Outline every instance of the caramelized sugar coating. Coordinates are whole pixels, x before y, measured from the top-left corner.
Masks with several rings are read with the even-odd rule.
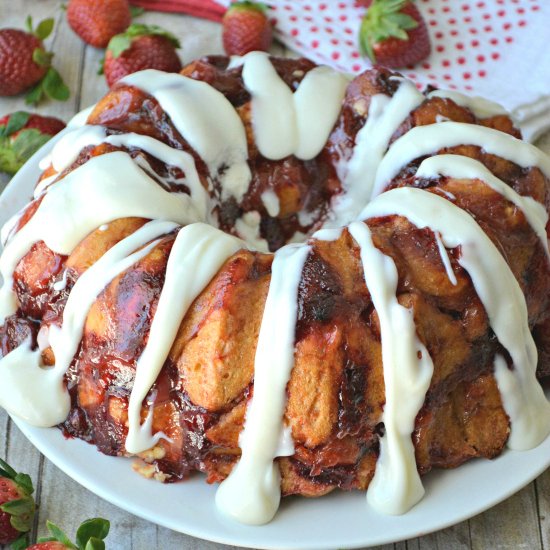
[[[336,488],[365,489],[373,476],[384,426],[379,423],[385,400],[379,319],[365,284],[358,248],[346,229],[336,241],[314,241],[300,282],[294,368],[287,389],[285,420],[292,430],[296,454],[279,460],[284,494],[322,495]],[[240,455],[238,440],[253,387],[255,350],[271,275],[271,255],[241,249],[228,260],[187,312],[162,372],[143,403],[142,418],[152,406],[155,430],[170,437],[142,455],[141,472],[165,482],[187,477],[194,469],[205,473],[209,482],[224,480]],[[490,328],[487,315],[467,273],[458,264],[459,249],[450,254],[457,285],[450,283],[432,231],[418,228],[402,217],[388,216],[367,221],[376,247],[394,260],[399,276],[398,301],[413,312],[418,336],[433,358],[434,375],[413,434],[419,472],[454,467],[473,457],[494,457],[500,453],[509,436],[509,424],[492,371],[495,353],[506,354]],[[66,379],[74,407],[62,427],[66,433],[93,443],[104,453],[124,456],[128,402],[138,359],[144,347],[159,298],[175,234],[169,234],[140,261],[114,279],[97,298],[88,316],[81,345]],[[227,69],[227,58],[206,58],[184,67],[184,75],[206,81],[226,95],[247,127],[253,182],[242,203],[220,203],[218,215],[223,229],[233,232],[234,220],[253,209],[262,213],[262,234],[274,251],[297,231],[308,231],[323,219],[331,197],[340,191],[335,165],[350,158],[356,136],[366,119],[373,94],[395,94],[397,83],[386,70],[365,72],[350,83],[339,118],[326,146],[315,160],[304,162],[292,157],[275,162],[262,157],[254,144],[250,118],[250,99],[242,83],[240,68]],[[530,322],[539,346],[539,375],[550,375],[550,279],[544,251],[521,211],[481,181],[446,178],[424,181],[412,177],[422,158],[414,160],[387,187],[418,186],[442,196],[470,213],[502,252],[526,296]],[[136,217],[117,220],[87,236],[67,258],[53,253],[41,241],[20,262],[14,277],[21,309],[0,329],[3,355],[31,335],[34,341],[52,325],[59,325],[69,291],[79,276],[107,250],[147,221]],[[206,168],[153,98],[122,83],[98,103],[88,123],[104,125],[110,133],[135,132],[148,135],[193,155],[206,187]],[[525,169],[473,146],[465,145],[446,150],[479,160],[522,195],[529,195],[550,207],[549,183],[537,168]],[[414,110],[391,139],[395,140],[415,126],[434,123],[440,115],[454,121],[483,124],[517,136],[510,119],[500,116],[478,121],[470,111],[448,99],[431,98]],[[275,68],[292,89],[314,65],[304,60],[274,60]],[[282,208],[276,216],[269,216],[260,198],[265,189],[274,189]],[[70,170],[95,156],[115,149],[102,145],[84,150]],[[133,156],[144,155],[160,177],[173,169],[139,150],[131,150]],[[315,214],[312,224],[301,226],[297,214],[301,211]],[[68,274],[65,289],[53,288],[66,268]],[[18,224],[20,228],[38,207],[34,202]],[[53,363],[51,348],[42,351],[45,362]]]

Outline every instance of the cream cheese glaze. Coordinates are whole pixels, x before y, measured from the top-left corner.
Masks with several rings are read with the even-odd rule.
[[[334,226],[346,225],[356,219],[363,206],[369,201],[375,181],[376,171],[386,151],[394,133],[411,112],[423,102],[425,98],[416,88],[412,82],[399,78],[400,84],[395,94],[391,97],[384,94],[374,95],[371,99],[366,123],[358,132],[353,153],[350,159],[339,172],[343,183],[343,193],[333,201],[331,213],[327,225]]]
[[[169,222],[158,222],[152,221],[118,243],[107,252],[79,277],[71,291],[63,315],[63,323],[61,327],[49,326],[48,341],[55,355],[55,365],[51,367],[43,367],[39,350],[31,351],[27,343],[13,351],[0,361],[0,403],[5,409],[35,425],[47,427],[63,422],[70,411],[70,398],[63,381],[64,376],[79,346],[89,309],[98,295],[112,279],[145,256],[160,242],[155,241],[134,253],[134,251],[160,236],[176,228],[176,224]],[[18,368],[18,362],[25,367]],[[35,383],[29,384],[32,379]]]
[[[105,128],[100,126],[85,125],[66,134],[54,147],[51,154],[51,164],[59,174],[77,160],[77,156],[84,147],[107,143],[117,147],[138,148],[170,166],[178,167],[184,172],[185,176],[181,183],[185,183],[190,192],[194,207],[201,220],[212,222],[210,198],[200,181],[193,157],[187,152],[173,148],[160,141],[149,136],[132,133],[107,135]],[[35,191],[35,197],[39,196],[48,183],[40,182]]]
[[[440,176],[451,177],[455,179],[477,179],[482,181],[513,204],[522,211],[533,230],[538,236],[545,251],[549,255],[548,239],[546,233],[546,225],[548,221],[548,214],[542,204],[528,196],[522,196],[504,182],[495,176],[480,162],[470,158],[459,155],[447,155],[443,154],[428,158],[423,161],[415,174],[417,178],[429,178],[434,179]]]
[[[513,443],[515,449],[529,449],[539,444],[550,432],[550,406],[536,377],[537,349],[529,328],[527,310],[523,292],[504,258],[486,234],[469,214],[447,200],[427,191],[414,188],[399,188],[385,192],[369,203],[360,215],[361,219],[391,215],[402,215],[419,228],[427,227],[440,234],[443,244],[449,248],[461,247],[461,253],[457,261],[467,271],[488,315],[491,327],[499,341],[511,356],[513,363],[511,374],[519,393],[512,398],[508,391],[512,384],[500,387],[505,408],[511,419],[512,431],[516,430],[517,434],[509,443]],[[521,400],[522,406],[506,409],[506,403],[512,399]],[[515,428],[517,424],[521,426],[521,431]]]
[[[377,463],[374,477],[369,486],[367,496],[369,503],[377,510],[390,514],[403,514],[422,498],[424,491],[416,466],[415,452],[411,436],[414,430],[415,419],[424,401],[433,373],[433,363],[427,349],[418,339],[412,311],[399,304],[397,297],[398,274],[393,260],[379,251],[374,245],[367,225],[361,222],[353,222],[349,227],[349,231],[359,246],[365,281],[380,321],[382,357],[384,367],[385,405],[381,420],[384,424],[385,433],[380,439],[380,453]]]
[[[326,67],[318,67],[308,72],[294,93],[279,76],[270,61],[268,54],[261,52],[251,52],[242,58],[244,86],[251,95],[254,135],[258,148],[264,157],[276,160],[292,155],[304,160],[312,159],[319,154],[326,142],[339,114],[348,80],[345,76]]]
[[[137,363],[134,385],[131,393],[128,411],[129,428],[126,443],[126,450],[131,453],[138,453],[153,447],[162,434],[151,434],[152,414],[148,415],[145,423],[141,425],[141,411],[142,403],[158,376],[172,346],[181,323],[190,305],[208,284],[226,260],[238,250],[246,246],[242,241],[224,233],[213,227],[202,223],[195,223],[185,226],[180,230],[172,248],[167,265],[165,281],[150,330],[147,344]]]
[[[114,152],[93,158],[67,175],[48,189],[36,212],[26,225],[9,241],[0,258],[0,270],[4,283],[0,291],[0,317],[2,321],[17,310],[17,303],[12,287],[13,273],[19,260],[31,249],[32,245],[42,240],[52,250],[60,254],[68,255],[85,236],[101,225],[119,218],[133,216],[174,221],[184,225],[198,220],[194,206],[187,195],[174,195],[164,190],[153,180],[137,167],[128,154],[121,152]],[[109,195],[109,202],[103,199]],[[123,179],[116,174],[124,174]]]
[[[123,83],[140,89],[154,97],[169,116],[177,130],[198,154],[208,167],[212,177],[219,176],[222,188],[222,198],[233,197],[240,200],[248,188],[251,176],[247,161],[248,151],[245,131],[238,114],[224,95],[205,82],[194,80],[178,74],[171,74],[151,69],[132,74],[122,79]]]
[[[372,97],[366,124],[359,132],[349,161],[338,167],[344,193],[333,201],[333,213],[313,238],[323,240],[339,239],[344,224],[359,247],[365,282],[380,318],[386,403],[382,418],[385,429],[375,475],[367,494],[370,504],[383,513],[404,513],[420,499],[424,491],[416,467],[411,436],[434,370],[431,357],[417,335],[411,311],[399,304],[396,294],[398,273],[392,260],[375,247],[365,219],[396,214],[434,233],[443,265],[452,284],[458,282],[447,250],[462,247],[457,262],[468,273],[487,312],[493,331],[512,359],[510,367],[501,355],[495,356],[495,375],[511,425],[510,448],[525,449],[537,445],[550,431],[550,407],[535,377],[537,351],[529,330],[525,298],[506,261],[470,215],[443,198],[426,191],[404,188],[381,193],[386,185],[411,161],[454,145],[473,144],[526,168],[536,166],[550,177],[550,159],[534,147],[490,128],[448,121],[412,129],[388,147],[394,133],[424,98],[412,84],[402,79],[393,98],[382,94]],[[119,218],[136,216],[153,220],[109,250],[77,280],[69,296],[61,325],[40,333],[40,347],[53,346],[55,367],[42,367],[40,350],[32,350],[28,340],[0,360],[0,405],[35,425],[51,426],[64,421],[71,403],[62,379],[77,350],[89,309],[95,298],[114,277],[149,253],[163,236],[181,226],[168,260],[166,279],[143,353],[138,362],[134,386],[130,397],[127,451],[134,454],[151,448],[165,434],[152,432],[152,414],[141,422],[141,407],[158,375],[188,307],[226,261],[239,247],[263,248],[255,212],[240,220],[247,244],[199,221],[212,223],[210,202],[190,154],[175,150],[150,137],[133,134],[109,135],[98,126],[83,126],[62,138],[49,159],[59,172],[75,161],[82,147],[102,143],[139,148],[167,164],[181,168],[191,195],[165,192],[147,173],[147,164],[119,151],[95,157],[59,180],[44,179],[36,190],[42,201],[30,221],[13,236],[14,222],[2,230],[2,238],[8,241],[0,262],[4,284],[0,292],[0,313],[3,319],[17,310],[12,276],[20,259],[40,240],[58,254],[69,254],[89,232]],[[284,423],[286,385],[293,369],[298,287],[311,245],[299,244],[282,247],[276,254],[255,357],[254,388],[240,440],[242,457],[217,492],[216,501],[222,511],[240,522],[263,524],[275,515],[280,499],[280,475],[276,457],[294,454],[290,430]],[[266,158],[277,159],[293,154],[302,159],[314,158],[322,149],[339,113],[347,79],[323,66],[309,71],[294,93],[283,83],[265,54],[255,53],[233,61],[232,66],[243,65],[243,82],[252,98],[252,126],[259,149]],[[183,137],[207,165],[211,178],[220,181],[223,198],[242,198],[251,180],[245,129],[234,108],[223,95],[207,84],[179,75],[150,70],[125,77],[124,84],[137,87],[155,98]],[[544,207],[531,198],[520,196],[479,162],[456,155],[438,155],[421,162],[416,178],[480,179],[522,211],[548,253],[545,227],[548,217]],[[448,97],[481,117],[501,113],[495,105],[445,92],[432,92],[431,96]],[[280,206],[277,197],[266,193],[261,197],[269,213],[276,216]]]
[[[396,176],[402,168],[414,160],[434,153],[444,148],[457,146],[462,144],[478,146],[488,153],[496,155],[508,160],[524,168],[537,167],[548,177],[550,177],[550,157],[533,145],[507,134],[491,128],[460,122],[446,121],[440,123],[414,127],[392,144],[378,167],[371,198],[381,193],[386,185]]]
[[[294,452],[293,448],[280,449],[279,443],[284,433],[283,418],[286,402],[286,387],[294,362],[295,329],[297,316],[298,289],[304,264],[311,248],[303,244],[290,244],[276,251],[272,267],[272,275],[256,351],[254,373],[254,394],[248,405],[245,425],[239,439],[242,455],[240,460],[220,486],[216,495],[216,503],[224,513],[244,523],[256,525],[265,523],[273,518],[279,506],[280,496],[280,474],[274,459],[278,456],[291,456]]]

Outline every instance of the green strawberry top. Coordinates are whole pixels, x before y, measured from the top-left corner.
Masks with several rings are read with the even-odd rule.
[[[0,511],[9,516],[9,523],[14,530],[22,534],[11,543],[12,550],[22,550],[28,547],[28,533],[32,526],[35,510],[35,503],[32,494],[34,490],[32,481],[29,475],[17,472],[3,460],[0,459],[0,476],[14,485],[15,493],[19,494],[19,498],[12,499],[5,502],[0,506]]]

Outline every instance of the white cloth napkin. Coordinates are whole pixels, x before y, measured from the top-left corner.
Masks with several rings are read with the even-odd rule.
[[[533,140],[545,130],[550,128],[550,0],[418,0],[417,5],[426,19],[432,43],[432,53],[426,61],[412,68],[401,70],[403,74],[414,81],[420,89],[430,84],[442,89],[456,90],[471,95],[484,97],[501,104],[513,115],[522,129],[526,139]],[[357,39],[361,20],[367,9],[352,0],[269,0],[277,38],[288,47],[320,64],[327,64],[342,71],[358,74],[370,66],[370,62],[360,56]],[[217,0],[226,5],[229,0]]]

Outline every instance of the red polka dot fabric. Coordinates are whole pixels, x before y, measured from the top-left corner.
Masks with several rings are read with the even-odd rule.
[[[550,125],[550,0],[417,0],[416,4],[426,19],[432,43],[432,54],[420,65],[403,68],[401,72],[416,83],[420,90],[428,85],[484,97],[500,103],[518,117],[520,124],[525,125],[527,138],[533,138]],[[354,0],[335,0],[318,2],[310,0],[270,0],[271,14],[277,38],[290,48],[320,64],[326,64],[342,71],[358,74],[371,66],[369,61],[360,55],[357,40],[360,23],[367,9]]]

